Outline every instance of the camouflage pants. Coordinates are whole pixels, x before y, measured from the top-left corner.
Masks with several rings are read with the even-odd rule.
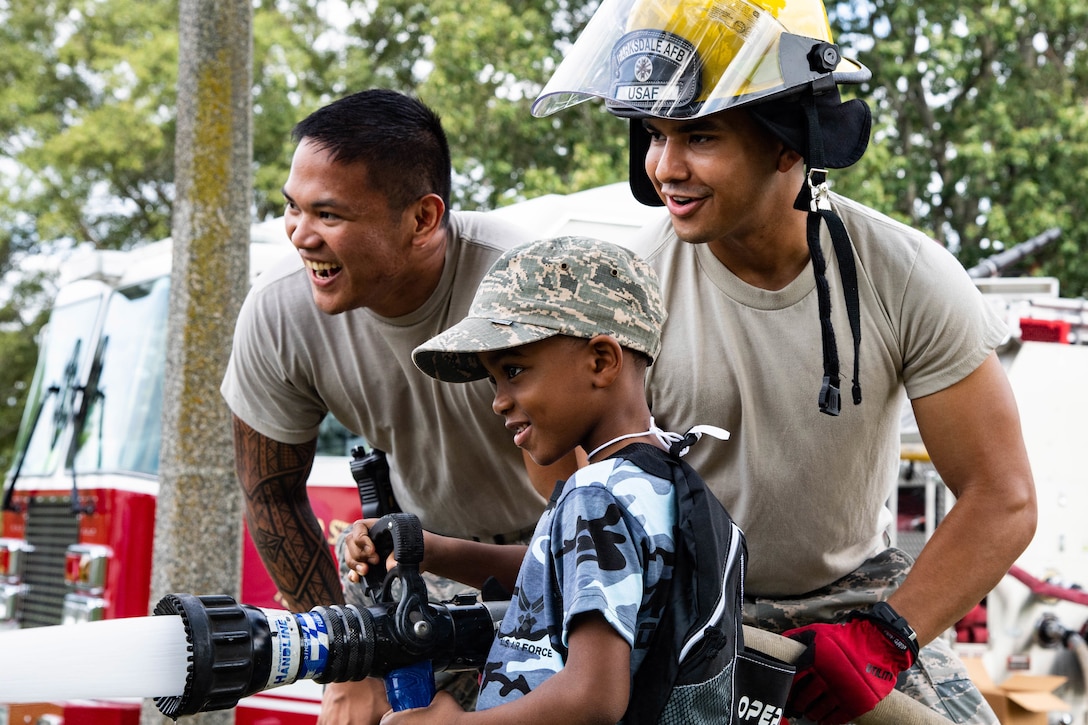
[[[440,671],[435,672],[435,685],[437,690],[443,690],[454,696],[466,711],[474,711],[479,687],[479,670],[454,672]],[[350,582],[347,578],[348,571],[345,564],[345,539],[351,528],[347,528],[336,541],[336,552],[341,582],[347,603],[361,608],[374,605],[375,601],[367,592],[364,585]],[[477,594],[477,590],[455,581],[423,572],[423,578],[427,584],[430,602],[443,602],[451,600],[455,595],[466,593]],[[529,543],[525,540],[510,543]],[[392,596],[397,596],[395,585]]]
[[[886,599],[904,579],[913,561],[907,554],[897,549],[889,548],[864,563],[861,567],[828,586],[797,598],[777,599],[746,597],[744,613],[745,624],[779,633],[794,628],[822,621],[833,621],[851,610],[866,608],[872,604]],[[953,722],[977,725],[998,725],[996,716],[968,675],[962,663],[946,640],[939,638],[922,648],[916,663],[900,675],[895,688],[947,717]],[[790,720],[793,725],[808,725],[808,720]]]

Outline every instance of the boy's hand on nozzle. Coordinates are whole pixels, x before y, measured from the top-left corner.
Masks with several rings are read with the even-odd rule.
[[[344,540],[345,563],[348,570],[347,577],[351,583],[360,583],[369,572],[370,568],[380,563],[380,555],[369,534],[371,527],[380,520],[378,518],[358,519],[352,526]],[[424,531],[424,551],[437,551],[442,547],[444,537]],[[385,562],[386,572],[391,570],[398,564],[391,553]],[[428,571],[426,554],[419,567],[421,572]]]
[[[376,548],[368,533],[370,528],[378,519],[363,519],[355,521],[345,541],[346,565],[348,569],[347,578],[353,583],[360,583],[373,565],[380,564],[380,558]]]

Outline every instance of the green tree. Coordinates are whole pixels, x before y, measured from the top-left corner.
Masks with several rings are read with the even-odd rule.
[[[461,189],[461,206],[490,208],[546,193],[575,191],[627,179],[626,123],[608,114],[601,103],[587,103],[545,119],[532,118],[529,107],[554,69],[558,48],[584,26],[585,12],[571,16],[559,3],[534,1],[508,2],[489,0],[474,5],[472,14],[465,14],[460,0],[440,0],[429,3],[434,47],[429,59],[434,68],[418,87],[421,95],[442,113],[455,157],[455,166],[460,175],[476,182]]]
[[[0,367],[0,471],[7,471],[17,460],[17,452],[13,448],[23,412],[23,408],[37,358],[37,334],[46,320],[48,310],[40,309],[28,319],[24,319],[27,310],[31,308],[27,300],[37,297],[42,281],[35,276],[29,276],[15,286],[8,301],[0,307],[0,358],[5,362]]]
[[[290,138],[291,129],[304,114],[344,92],[344,54],[339,40],[340,32],[331,26],[313,2],[274,2],[263,0],[255,4],[253,23],[254,45],[253,103],[254,191],[255,220],[263,220],[282,214],[283,204],[281,189],[286,178],[294,145]]]
[[[379,85],[415,94],[441,114],[450,140],[455,176],[454,205],[463,209],[488,209],[546,193],[584,189],[626,178],[626,126],[592,102],[545,120],[532,118],[528,108],[561,57],[561,48],[579,33],[598,3],[557,0],[479,0],[470,4],[462,0],[383,0],[377,4],[353,4],[354,14],[346,27],[342,60],[346,91]]]
[[[927,232],[956,252],[965,266],[1056,226],[1063,231],[1060,241],[1034,256],[1032,272],[1057,276],[1066,296],[1088,295],[1088,228],[1079,223],[1088,189],[1088,177],[1083,170],[1088,157],[1088,7],[1076,0],[967,4],[946,0],[854,1],[831,8],[842,45],[859,50],[858,57],[873,70],[873,80],[857,91],[874,108],[874,137],[867,156],[849,172],[837,174],[841,190]]]
[[[0,126],[11,130],[0,136],[0,154],[16,162],[13,189],[1,219],[5,238],[12,215],[34,220],[32,225],[16,223],[15,228],[24,235],[10,241],[17,251],[39,251],[43,242],[58,240],[88,241],[100,247],[117,248],[168,235],[172,172],[174,87],[177,59],[176,4],[160,1],[121,3],[82,1],[43,4],[18,0],[0,5],[0,31],[6,52],[0,62]]]
[[[72,0],[50,3],[0,0],[0,38],[11,51],[0,56],[0,128],[0,157],[12,162],[2,168],[10,178],[0,217],[0,272],[8,270],[11,254],[49,251],[58,243],[90,243],[102,249],[123,249],[169,236],[172,207],[177,65],[177,0]],[[335,52],[316,50],[329,27],[311,4],[261,2],[255,13],[255,142],[255,176],[262,182],[254,197],[254,216],[264,219],[281,209],[279,189],[289,157],[289,130],[300,112],[334,93],[339,79]]]

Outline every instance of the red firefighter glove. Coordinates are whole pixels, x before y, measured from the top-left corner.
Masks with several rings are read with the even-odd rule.
[[[796,663],[797,670],[786,708],[786,715],[791,718],[803,716],[815,722],[836,725],[847,723],[868,712],[895,687],[898,674],[912,665],[917,655],[917,644],[889,625],[861,612],[853,612],[843,621],[832,624],[815,624],[785,632],[787,636],[808,646]]]

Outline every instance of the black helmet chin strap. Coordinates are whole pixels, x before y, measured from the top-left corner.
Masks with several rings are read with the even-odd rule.
[[[827,223],[841,277],[847,313],[853,338],[854,354],[852,397],[855,406],[862,400],[859,373],[860,343],[861,338],[859,297],[856,266],[848,233],[843,223],[831,208],[824,149],[819,117],[812,91],[805,93],[801,103],[807,117],[809,142],[809,154],[806,160],[806,180],[795,203],[795,208],[808,212],[807,225],[807,241],[815,275],[819,309],[823,350],[823,378],[818,400],[820,411],[833,416],[840,415],[840,372],[837,346],[831,319],[830,289],[826,274],[826,264],[820,243],[820,219]]]

